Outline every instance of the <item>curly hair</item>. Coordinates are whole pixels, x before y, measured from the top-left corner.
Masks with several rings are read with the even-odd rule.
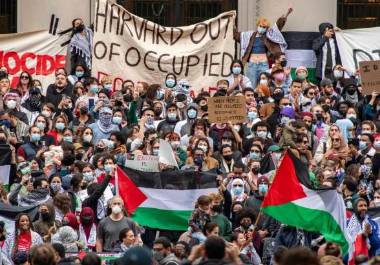
[[[59,193],[54,197],[53,202],[54,206],[55,206],[64,214],[70,212],[71,208],[71,200],[69,196],[67,194],[63,193]]]

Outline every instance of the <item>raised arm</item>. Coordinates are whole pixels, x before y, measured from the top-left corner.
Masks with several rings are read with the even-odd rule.
[[[279,30],[281,31],[285,25],[285,24],[287,20],[287,18],[293,11],[292,7],[291,9],[290,7],[287,11],[287,13],[283,15],[279,18],[278,19],[276,23]]]

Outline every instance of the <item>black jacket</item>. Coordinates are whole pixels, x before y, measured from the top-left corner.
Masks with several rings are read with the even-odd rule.
[[[324,31],[326,27],[331,27],[333,26],[329,23],[323,23],[319,25],[319,30],[321,34],[322,35],[313,40],[312,48],[314,51],[317,59],[316,68],[316,78],[320,80],[322,79],[322,75],[323,51],[323,47],[326,42],[328,39],[327,38],[323,36]],[[337,42],[334,36],[335,52],[335,64],[341,64],[341,60]]]
[[[47,89],[45,101],[47,103],[51,103],[57,108],[62,99],[62,96],[65,95],[69,97],[72,97],[73,88],[71,84],[66,85],[66,86],[61,93],[58,92],[55,84],[50,84]]]

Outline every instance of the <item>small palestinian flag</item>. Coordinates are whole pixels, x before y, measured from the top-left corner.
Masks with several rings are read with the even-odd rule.
[[[191,214],[195,207],[195,203],[199,196],[208,194],[213,192],[217,192],[216,179],[216,173],[212,172],[179,171],[157,172],[145,172],[122,167],[118,167],[117,173],[117,177],[119,185],[119,194],[123,199],[127,208],[129,213],[133,213],[131,217],[141,225],[151,228],[170,230],[184,231],[188,229],[188,221]]]
[[[316,63],[316,59],[315,54],[312,48],[312,44],[314,39],[320,36],[319,32],[290,32],[284,32],[282,33],[288,45],[286,52],[286,57],[288,62],[287,66],[291,67],[292,71],[292,76],[294,80],[295,76],[295,71],[297,67],[301,66],[305,66],[308,70],[308,80],[316,85],[315,73]]]
[[[263,212],[271,216],[282,223],[312,232],[318,232],[322,234],[326,240],[338,243],[342,247],[343,253],[347,253],[349,248],[349,242],[346,235],[346,210],[343,199],[335,189],[316,190],[312,188],[312,184],[310,180],[307,166],[295,156],[292,152],[288,150],[285,155],[278,169],[273,182],[263,202],[262,208]]]
[[[15,219],[18,214],[23,213],[27,213],[33,222],[35,220],[38,213],[38,206],[31,206],[27,207],[17,206],[13,206],[8,204],[0,203],[0,221],[3,221],[5,225],[5,229],[7,233],[8,234],[9,234],[13,233],[15,226]]]

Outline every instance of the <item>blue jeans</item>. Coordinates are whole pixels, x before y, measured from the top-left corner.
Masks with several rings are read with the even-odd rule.
[[[246,71],[246,75],[250,80],[251,82],[253,87],[251,88],[255,89],[257,85],[257,79],[259,78],[259,74],[263,72],[266,72],[269,68],[269,66],[267,62],[262,62],[256,63],[248,62],[248,66]]]

